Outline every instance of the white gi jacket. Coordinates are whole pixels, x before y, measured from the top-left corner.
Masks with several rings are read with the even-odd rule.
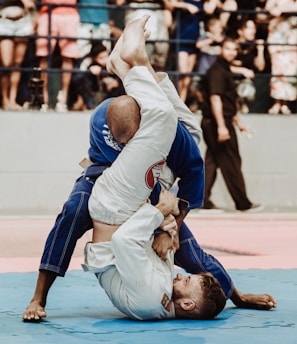
[[[159,319],[175,318],[174,306],[172,301],[174,256],[172,251],[168,253],[166,262],[159,258],[152,247],[152,236],[154,229],[160,225],[164,218],[161,212],[156,208],[150,204],[146,203],[128,220],[122,225],[117,230],[113,235],[111,242],[95,243],[87,243],[85,250],[85,264],[83,266],[84,270],[95,273],[100,283],[112,302],[119,310],[130,318],[138,320]]]
[[[140,107],[141,117],[140,127],[132,138],[125,146],[111,167],[107,168],[100,177],[95,182],[89,201],[89,211],[92,219],[109,224],[114,224],[118,225],[123,223],[145,203],[154,187],[157,182],[176,134],[177,122],[177,115],[172,105],[164,92],[154,79],[146,67],[140,66],[132,68],[128,73],[123,82],[126,92],[136,100]]]

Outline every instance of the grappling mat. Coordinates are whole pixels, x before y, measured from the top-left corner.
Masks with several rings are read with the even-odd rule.
[[[115,309],[99,285],[96,278],[91,274],[76,270],[68,272],[65,278],[59,278],[50,291],[46,308],[48,317],[39,323],[22,322],[21,315],[32,296],[35,286],[37,273],[6,273],[0,274],[0,342],[4,344],[35,343],[45,344],[49,343],[74,344],[80,343],[149,344],[169,343],[222,344],[280,344],[297,344],[297,270],[291,270],[231,270],[230,273],[238,289],[244,292],[261,293],[266,292],[275,296],[278,302],[277,309],[269,311],[261,311],[235,308],[229,300],[226,307],[215,320],[207,321],[175,320],[138,322],[128,319]]]

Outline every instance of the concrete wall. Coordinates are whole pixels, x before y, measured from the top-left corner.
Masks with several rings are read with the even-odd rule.
[[[22,112],[18,113],[1,111],[0,119],[0,214],[54,214],[60,209],[72,188],[74,181],[80,174],[82,170],[78,163],[83,157],[87,156],[88,142],[88,129],[90,113],[71,113],[60,114],[53,112],[46,113],[34,112]],[[261,203],[269,208],[297,207],[297,115],[287,116],[253,115],[249,114],[242,116],[245,123],[256,131],[253,139],[247,139],[239,134],[239,141],[241,153],[243,160],[243,167],[248,193],[252,201]],[[232,209],[234,205],[219,174],[213,193],[213,199],[217,205]],[[200,149],[204,152],[205,148],[203,142]]]

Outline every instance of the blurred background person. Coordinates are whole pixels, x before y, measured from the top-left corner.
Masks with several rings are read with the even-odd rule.
[[[178,84],[178,91],[181,99],[185,102],[187,101],[189,87],[192,80],[192,76],[187,74],[192,72],[196,63],[197,57],[197,53],[196,42],[200,36],[201,17],[203,10],[203,1],[197,0],[191,0],[179,1],[171,0],[170,2],[173,9],[178,9],[175,31],[174,35],[176,39],[181,41],[178,47],[178,70],[179,74],[184,74],[186,75],[179,75]]]
[[[77,40],[78,46],[79,58],[86,56],[91,50],[92,46],[92,40],[98,40],[102,41],[103,45],[110,51],[111,47],[110,37],[111,31],[110,33],[109,16],[108,9],[103,7],[106,5],[106,0],[78,0],[78,5],[83,5],[78,7],[80,19],[78,30],[78,37],[81,38]],[[96,7],[92,7],[91,5],[102,5],[102,8]],[[86,6],[90,5],[90,7]]]
[[[169,43],[167,42],[169,38],[169,27],[171,24],[171,11],[164,8],[166,7],[170,1],[156,0],[115,0],[116,5],[120,6],[127,5],[131,7],[125,11],[124,25],[136,18],[138,18],[146,14],[150,14],[150,18],[146,25],[146,29],[151,33],[146,45],[147,54],[151,64],[156,71],[161,71],[165,70],[169,49]]]
[[[102,42],[93,40],[91,51],[82,58],[77,60],[75,67],[75,71],[73,72],[69,88],[68,97],[68,108],[71,110],[92,110],[102,101],[107,98],[119,96],[125,94],[125,90],[121,81],[118,77],[107,72],[106,67],[106,63],[109,56],[109,52],[106,47]]]
[[[50,67],[48,64],[48,58],[53,52],[57,43],[60,50],[60,55],[62,60],[61,67],[64,70],[73,70],[73,62],[78,56],[78,48],[76,39],[78,34],[78,25],[80,20],[77,8],[75,6],[71,7],[56,6],[51,8],[42,4],[37,17],[37,36],[56,36],[50,39],[50,52],[48,49],[49,42],[48,38],[37,38],[36,43],[36,54],[40,59],[40,66],[42,69],[46,69]],[[68,90],[71,78],[71,71],[64,71],[61,76],[61,89],[58,93],[55,110],[59,112],[67,112],[67,98]],[[48,84],[48,72],[42,72],[42,78],[44,81],[43,93],[44,103],[41,110],[46,111],[49,103]],[[60,4],[76,5],[76,0],[42,0],[41,2],[59,5]],[[70,37],[68,38],[58,38],[60,37]]]
[[[217,59],[220,54],[221,50],[221,43],[225,36],[223,27],[219,18],[215,17],[210,17],[206,23],[205,28],[205,33],[197,39],[196,46],[200,52],[198,52],[197,71],[198,73],[204,75],[211,66]]]
[[[101,42],[93,41],[93,45],[89,53],[88,53],[82,58],[77,60],[75,66],[75,70],[72,74],[71,80],[68,92],[67,103],[69,109],[76,110],[93,110],[97,104],[98,105],[100,100],[98,94],[100,86],[99,81],[100,76],[105,69],[107,60],[109,56],[109,52]],[[94,98],[97,93],[97,99]]]
[[[205,0],[204,6],[204,10],[206,14],[207,15],[211,15],[216,14],[220,20],[221,22],[222,27],[223,27],[225,31],[229,26],[229,22],[231,15],[232,17],[232,12],[236,11],[238,9],[238,5],[237,1],[233,0]],[[239,1],[239,3],[241,2],[243,1]]]
[[[271,60],[271,67],[272,77],[270,83],[270,95],[274,100],[273,106],[268,110],[269,114],[290,114],[289,102],[296,101],[297,97],[297,91],[296,87],[297,77],[297,24],[296,15],[290,15],[290,12],[297,12],[297,1],[291,0],[268,0],[265,7],[270,13],[272,17],[269,26],[268,40]]]
[[[32,15],[35,8],[35,0],[16,0],[14,1],[5,1],[0,3],[0,35],[2,36],[0,39],[0,54],[1,66],[8,68],[15,67],[16,69],[21,67],[26,52],[29,36],[33,34],[34,20]],[[18,69],[11,71],[1,71],[1,92],[2,108],[5,110],[21,110],[22,106],[17,101],[18,88],[21,77],[21,73]]]
[[[256,39],[257,28],[254,20],[245,17],[238,25],[237,33],[238,35],[239,48],[238,55],[232,65],[248,68],[256,73],[262,72],[268,68],[269,68],[269,54],[267,49],[264,45],[264,40],[260,39]],[[239,111],[243,113],[249,113],[249,104],[255,100],[256,94],[256,86],[252,79],[242,78],[239,81],[238,89],[239,97]]]

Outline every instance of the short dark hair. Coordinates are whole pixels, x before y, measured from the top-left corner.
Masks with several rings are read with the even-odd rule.
[[[219,282],[210,272],[204,272],[199,274],[201,276],[200,283],[203,293],[203,301],[200,306],[197,315],[197,319],[207,320],[212,319],[220,313],[224,308],[226,304],[226,297],[221,287]]]
[[[239,44],[237,39],[232,37],[227,36],[227,38],[226,36],[222,42],[221,41],[221,46],[223,46],[227,43],[230,42],[236,44],[237,48],[239,48]]]

